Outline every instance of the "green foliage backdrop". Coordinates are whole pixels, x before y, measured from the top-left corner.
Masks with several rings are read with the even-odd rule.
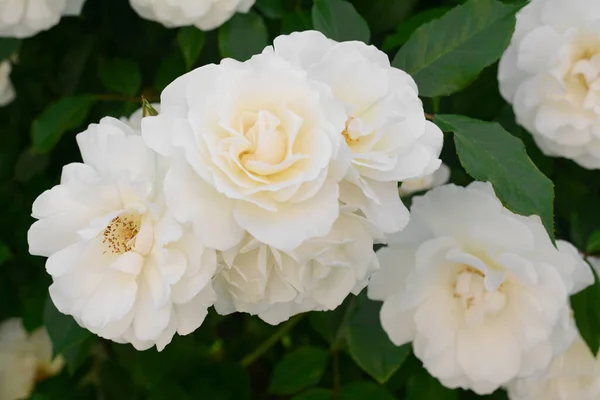
[[[543,157],[528,134],[516,125],[510,107],[500,98],[496,76],[497,61],[509,42],[522,1],[478,0],[258,0],[250,14],[238,14],[219,29],[205,33],[193,28],[169,29],[138,17],[125,0],[88,0],[81,17],[64,19],[56,27],[25,40],[0,39],[0,60],[18,54],[11,77],[18,93],[15,101],[0,111],[0,320],[14,316],[22,317],[27,331],[45,325],[52,339],[55,353],[64,355],[68,366],[60,375],[38,383],[32,399],[198,399],[221,400],[269,399],[319,400],[470,399],[478,397],[470,392],[446,389],[426,373],[408,345],[397,347],[391,344],[379,324],[379,303],[368,300],[364,294],[349,297],[336,311],[299,315],[275,328],[245,313],[222,317],[211,311],[202,327],[187,337],[178,337],[160,354],[154,349],[139,353],[133,347],[102,340],[79,327],[71,317],[60,314],[48,299],[49,276],[44,272],[44,258],[29,256],[26,235],[31,222],[31,204],[38,194],[58,183],[62,165],[79,159],[74,135],[104,116],[123,117],[140,107],[140,96],[156,102],[162,89],[175,78],[193,68],[228,57],[243,60],[260,51],[279,34],[314,28],[337,40],[362,40],[386,51],[395,66],[408,71],[419,85],[426,110],[447,134],[441,159],[452,168],[452,181],[462,185],[473,179],[492,181],[500,200],[510,209],[521,214],[539,214],[550,234],[570,240],[587,253],[600,252],[600,183],[595,172],[582,169],[570,161]],[[574,298],[575,315],[584,338],[597,350],[600,337],[599,287],[597,283]],[[486,398],[506,399],[502,391]]]

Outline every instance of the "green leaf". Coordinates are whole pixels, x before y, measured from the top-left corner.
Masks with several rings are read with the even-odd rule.
[[[25,149],[19,156],[15,165],[15,171],[14,179],[17,181],[25,182],[30,180],[33,176],[44,172],[48,167],[50,160],[50,155],[37,153],[29,149]]]
[[[571,296],[571,304],[576,324],[580,334],[594,355],[597,354],[600,347],[600,310],[598,306],[600,303],[600,283],[594,270],[594,285],[589,286],[575,295]]]
[[[600,251],[600,230],[597,230],[593,232],[588,241],[587,248],[587,252],[590,253],[599,253]]]
[[[9,38],[0,38],[0,61],[7,59],[14,53],[16,52],[19,47],[21,43],[21,39]]]
[[[333,40],[340,41],[344,41],[359,40],[368,43],[370,39],[370,33],[369,28],[366,22],[356,10],[352,4],[343,0],[315,0],[312,10],[312,19],[314,28]]]
[[[337,339],[342,339],[336,337],[339,335],[344,337],[344,330],[348,328],[344,324],[346,317],[348,307],[352,307],[354,297],[350,296],[344,301],[344,303],[333,310],[329,311],[312,312],[308,314],[310,326],[328,342],[332,343]]]
[[[391,342],[381,326],[379,315],[381,303],[372,301],[361,295],[358,299],[358,305],[351,318],[348,330],[348,345],[350,355],[360,367],[380,383],[385,383],[403,363],[410,352],[410,345],[396,346]]]
[[[311,17],[309,13],[303,10],[296,12],[291,12],[287,13],[283,16],[282,23],[281,34],[289,34],[295,32],[299,32],[313,29]]]
[[[418,4],[419,0],[351,0],[357,10],[365,19],[370,27],[373,34],[391,31],[403,23],[405,19],[409,16],[416,5]]]
[[[44,324],[52,343],[54,356],[61,354],[65,351],[81,343],[92,334],[89,331],[79,326],[75,320],[71,316],[63,314],[56,309],[50,297],[47,298],[44,315]]]
[[[399,47],[407,41],[417,28],[424,24],[440,17],[446,13],[449,9],[448,7],[435,7],[416,14],[409,18],[398,26],[395,33],[385,38],[382,48],[383,51],[389,51]]]
[[[430,375],[426,370],[421,367],[410,372],[413,372],[409,378],[406,387],[406,393],[405,400],[422,400],[426,399],[445,400],[459,400],[459,395],[458,391],[449,389],[445,387],[435,378]]]
[[[33,121],[31,133],[32,141],[32,149],[37,152],[43,153],[51,151],[66,131],[80,127],[85,120],[92,106],[96,103],[97,99],[95,95],[76,95],[64,97],[50,104],[43,112],[40,116]]]
[[[81,342],[69,348],[62,352],[62,354],[65,360],[68,370],[71,375],[74,375],[78,369],[82,366],[88,357],[92,346],[96,341],[96,337],[90,335],[88,338]]]
[[[105,87],[115,92],[130,95],[135,95],[140,91],[142,82],[142,76],[138,65],[134,61],[126,59],[115,58],[100,65],[99,74],[101,80]]]
[[[340,392],[340,400],[360,400],[364,399],[375,400],[395,400],[394,396],[389,393],[386,389],[372,382],[353,382],[343,387]]]
[[[273,373],[272,379],[269,390],[272,394],[285,395],[294,394],[301,390],[314,385],[320,381],[328,362],[329,354],[326,350],[314,347],[305,347],[296,350],[286,355],[282,360],[278,362]]]
[[[496,123],[485,122],[458,115],[436,115],[435,122],[443,131],[454,131],[454,141],[461,164],[472,177],[481,181],[489,181],[493,186],[496,194],[506,208],[514,212],[526,216],[534,214],[539,215],[552,241],[554,242],[554,221],[553,216],[554,188],[553,182],[542,173],[530,159],[521,140],[513,136]]]
[[[292,397],[292,400],[334,400],[330,390],[322,389],[311,389],[299,395]]]
[[[265,17],[272,19],[281,19],[285,12],[283,2],[283,0],[257,0],[255,6]]]
[[[586,249],[592,235],[600,226],[600,211],[598,207],[600,203],[600,195],[586,187],[586,194],[576,201],[571,203],[570,212],[571,210],[570,227],[570,240],[577,248]],[[564,179],[569,179],[569,175]],[[571,195],[571,202],[573,200]],[[584,182],[578,181],[585,184]]]
[[[415,79],[421,95],[427,97],[445,96],[460,90],[472,82],[483,69],[498,60],[509,43],[514,29],[516,13],[522,5],[508,5],[496,0],[470,0],[466,4],[456,7],[440,18],[419,27],[395,56],[392,65],[407,72]]]
[[[178,30],[177,40],[185,61],[187,70],[190,70],[199,57],[205,42],[205,33],[194,26],[190,26],[186,27],[183,27]]]
[[[261,52],[267,46],[268,40],[267,30],[263,20],[259,15],[254,12],[250,12],[246,14],[238,13],[219,29],[219,35],[218,39],[220,52],[222,57],[229,57],[240,61],[244,61]]]
[[[155,77],[154,84],[156,90],[160,92],[174,80],[186,72],[185,61],[182,55],[179,51],[170,53],[170,55],[162,59],[160,63]]]

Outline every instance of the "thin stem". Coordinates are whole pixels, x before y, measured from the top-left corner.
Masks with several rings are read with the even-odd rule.
[[[243,358],[240,363],[242,367],[247,367],[253,363],[265,353],[273,346],[295,326],[304,316],[304,314],[300,314],[290,319],[285,323],[266,340],[260,345],[252,352]]]

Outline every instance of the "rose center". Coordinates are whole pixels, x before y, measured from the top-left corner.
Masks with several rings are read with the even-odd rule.
[[[243,118],[245,119],[244,126],[248,128],[244,130],[244,136],[250,143],[250,148],[242,153],[240,157],[242,165],[249,170],[259,174],[260,167],[265,164],[272,165],[276,165],[282,162],[286,158],[287,148],[287,138],[285,133],[280,130],[281,126],[279,118],[269,111],[262,110],[257,113],[246,113]]]
[[[484,281],[485,276],[482,272],[472,267],[464,265],[458,273],[454,286],[453,296],[462,306],[469,315],[466,316],[472,320],[479,320],[487,314],[495,314],[502,310],[506,304],[506,294],[502,291],[504,283],[495,291],[489,291],[485,288]]]
[[[141,216],[137,213],[128,213],[113,218],[103,232],[103,244],[105,245],[105,249],[104,253],[110,253],[118,255],[122,254],[131,250],[134,246],[136,237],[140,230],[141,224]]]
[[[353,136],[352,134],[352,130],[350,129],[350,125],[354,119],[355,118],[351,117],[346,121],[345,128],[342,132],[342,135],[345,139],[348,146],[352,146],[359,143],[360,141],[360,137],[358,136]]]
[[[583,34],[575,42],[572,52],[571,65],[564,79],[570,101],[579,106],[595,111],[600,108],[597,106],[600,93],[600,41],[597,37]]]

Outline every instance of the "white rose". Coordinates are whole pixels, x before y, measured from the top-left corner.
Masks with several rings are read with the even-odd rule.
[[[32,36],[41,31],[47,30],[57,24],[62,16],[80,15],[85,0],[0,0],[0,37],[9,37],[24,38]]]
[[[596,0],[535,0],[518,12],[516,29],[510,45],[501,59],[498,76],[502,95],[513,106],[518,122],[531,132],[537,144],[546,155],[570,158],[585,168],[600,169],[600,3]]]
[[[33,216],[38,219],[29,230],[28,237],[31,254],[49,257],[45,267],[54,280],[49,290],[52,300],[60,312],[72,315],[83,326],[100,336],[119,342],[131,342],[137,349],[145,349],[155,345],[160,350],[170,342],[175,332],[185,336],[200,326],[214,300],[214,294],[210,282],[216,269],[216,251],[202,247],[190,233],[190,229],[177,223],[165,209],[162,192],[162,171],[154,153],[145,145],[141,137],[120,121],[107,117],[78,135],[77,140],[84,163],[75,163],[64,166],[60,184],[40,195],[33,204]]]
[[[141,16],[146,19],[158,22],[167,27],[177,27],[193,25],[204,31],[211,30],[220,26],[232,17],[236,12],[247,13],[255,2],[255,0],[130,0],[132,8]]]
[[[432,189],[447,183],[450,177],[450,169],[445,164],[441,164],[438,170],[421,178],[405,180],[399,189],[400,196],[406,196],[421,191]]]
[[[20,319],[14,318],[0,322],[0,400],[15,400],[28,398],[34,389],[36,382],[57,374],[61,371],[64,365],[64,360],[61,356],[52,360],[52,344],[44,328],[39,328],[30,335],[25,330]]]
[[[352,152],[352,165],[341,187],[341,201],[361,208],[364,214],[385,233],[393,233],[403,228],[408,221],[408,212],[398,196],[397,182],[412,179],[418,179],[434,172],[441,164],[439,157],[443,141],[443,134],[435,124],[426,120],[416,84],[410,76],[401,70],[391,67],[387,55],[376,48],[357,41],[337,43],[314,30],[283,35],[275,39],[273,47],[267,47],[264,52],[274,52],[307,70],[310,78],[323,83],[330,87],[335,97],[344,104],[346,113],[346,125],[341,133]]]
[[[341,135],[346,119],[344,111],[326,86],[310,80],[304,71],[294,67],[287,61],[273,54],[260,54],[243,63],[226,58],[220,65],[206,65],[178,78],[165,89],[161,96],[161,113],[157,116],[143,118],[142,135],[149,145],[159,153],[186,161],[174,166],[166,175],[165,190],[168,204],[177,219],[182,222],[192,222],[202,241],[219,250],[226,250],[238,244],[247,232],[261,242],[284,251],[294,249],[308,239],[328,234],[339,215],[339,184],[350,164],[349,152]]]
[[[9,61],[2,61],[0,64],[0,106],[6,105],[13,101],[15,97],[15,91],[10,79],[11,65]]]
[[[594,278],[588,265],[572,252],[572,246],[559,241],[559,251],[553,246],[539,218],[516,215],[503,207],[489,183],[474,182],[466,188],[450,185],[441,186],[413,199],[410,221],[406,229],[391,238],[389,247],[379,250],[378,255],[381,268],[371,279],[368,290],[369,298],[384,301],[381,313],[381,323],[393,343],[400,345],[412,341],[414,351],[427,370],[447,387],[470,389],[480,394],[490,393],[513,379],[544,372],[554,355],[566,350],[574,338],[575,330],[569,316],[568,295],[592,283]]]
[[[516,380],[510,383],[507,389],[510,400],[596,400],[600,398],[600,361],[595,357],[582,339],[578,337],[567,351],[554,358],[548,370],[542,375]]]
[[[371,273],[378,268],[377,259],[373,250],[373,241],[361,218],[349,213],[343,213],[336,222],[332,230],[327,236],[310,240],[292,251],[283,252],[264,244],[249,236],[238,246],[221,254],[220,271],[215,279],[214,284],[218,297],[215,308],[220,314],[227,314],[238,311],[256,314],[262,319],[271,324],[277,324],[298,313],[314,310],[334,310],[351,292],[356,294],[366,286],[366,282]]]

